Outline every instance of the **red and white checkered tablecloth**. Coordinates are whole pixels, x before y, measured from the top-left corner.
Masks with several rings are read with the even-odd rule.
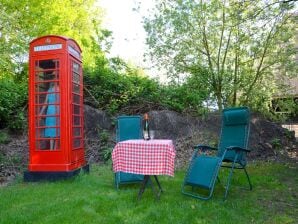
[[[147,141],[139,139],[141,140],[129,140],[118,142],[114,148],[112,153],[113,167],[114,172],[119,172],[119,171],[138,174],[149,175],[165,175],[174,176],[174,163],[176,152],[172,140],[164,140],[156,139]]]

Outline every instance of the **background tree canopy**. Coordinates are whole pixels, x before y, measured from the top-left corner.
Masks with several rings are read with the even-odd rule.
[[[246,105],[263,112],[267,111],[273,95],[281,88],[275,80],[276,74],[282,77],[297,75],[297,64],[294,59],[295,54],[294,41],[296,18],[293,12],[294,1],[257,1],[213,0],[209,1],[179,0],[157,0],[155,9],[149,18],[145,19],[144,24],[148,35],[147,42],[150,48],[148,53],[155,60],[157,65],[168,70],[173,81],[166,85],[149,78],[143,70],[127,63],[121,58],[106,58],[111,44],[111,32],[102,28],[103,11],[98,5],[96,0],[54,0],[50,2],[43,0],[26,0],[20,1],[0,0],[0,128],[23,129],[26,123],[27,99],[28,57],[29,42],[38,37],[49,34],[67,36],[76,40],[82,48],[85,86],[85,102],[113,113],[141,113],[153,109],[169,109],[181,112],[190,112],[194,114],[200,114],[215,106],[220,109],[227,106]],[[295,107],[290,100],[283,105],[295,112]]]
[[[57,0],[49,2],[44,0],[30,0],[18,1],[0,0],[0,77],[1,81],[0,90],[0,119],[1,123],[0,127],[10,126],[13,128],[23,128],[25,123],[24,114],[26,110],[27,94],[28,55],[29,43],[35,38],[48,34],[69,36],[77,41],[80,45],[83,51],[84,61],[85,66],[94,66],[97,57],[101,57],[105,54],[102,49],[111,33],[100,28],[102,13],[99,7],[95,7],[95,0]]]
[[[278,90],[283,91],[274,78],[278,76],[290,76],[297,75],[297,63],[295,59],[295,27],[297,23],[297,18],[293,11],[295,1],[268,1],[256,0],[252,1],[220,0],[161,0],[156,2],[156,6],[150,17],[144,19],[145,27],[148,35],[147,42],[150,48],[149,54],[158,66],[168,69],[171,78],[189,77],[185,79],[190,81],[201,90],[209,93],[202,101],[215,101],[220,111],[224,106],[247,105],[259,110],[267,110],[272,97]]]
[[[44,0],[30,0],[18,1],[0,0],[1,13],[0,18],[0,28],[1,34],[0,38],[1,50],[1,56],[0,71],[14,73],[18,72],[15,67],[27,61],[28,50],[30,41],[37,37],[50,34],[55,35],[62,35],[70,37],[76,40],[83,50],[84,64],[87,66],[94,66],[96,55],[101,55],[103,52],[102,48],[107,45],[105,41],[111,33],[101,28],[102,10],[95,5],[96,0],[57,0],[49,2]]]

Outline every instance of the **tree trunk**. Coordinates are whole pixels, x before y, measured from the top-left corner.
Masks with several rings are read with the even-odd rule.
[[[217,91],[216,89],[215,91],[217,102],[219,112],[221,112],[223,108],[223,102],[221,90],[221,86],[219,84],[217,87]]]

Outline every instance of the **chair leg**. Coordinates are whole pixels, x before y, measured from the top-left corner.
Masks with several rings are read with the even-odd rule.
[[[244,166],[244,170],[249,183],[249,187],[251,187],[248,189],[252,190],[252,185],[248,174],[245,167]]]
[[[115,173],[114,176],[114,182],[116,183],[114,183],[117,190],[119,189],[119,184],[117,178],[117,173]]]
[[[119,181],[117,176],[115,176],[115,181],[116,189],[119,190]]]
[[[230,173],[228,177],[226,188],[224,198],[225,201],[226,199],[228,192],[228,188],[229,190],[230,183],[233,173],[235,165],[235,160],[232,165]]]

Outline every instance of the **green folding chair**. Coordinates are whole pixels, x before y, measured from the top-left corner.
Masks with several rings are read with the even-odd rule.
[[[249,150],[247,150],[250,126],[250,113],[248,107],[240,107],[238,108],[234,108],[224,109],[222,113],[222,126],[220,136],[220,140],[218,148],[214,148],[206,145],[197,145],[193,148],[195,149],[182,186],[182,193],[200,199],[207,200],[211,198],[213,193],[216,180],[219,181],[218,174],[221,167],[229,168],[230,170],[225,188],[224,200],[226,199],[228,192],[232,176],[235,169],[243,169],[246,175],[249,185],[249,189],[252,190],[252,185],[246,169],[247,160],[246,162],[246,155]],[[205,189],[205,193],[194,191],[196,188]],[[214,156],[211,155],[214,150],[216,155]]]
[[[116,140],[117,142],[132,139],[141,139],[142,137],[141,122],[142,121],[141,116],[118,116],[117,119],[116,136]],[[118,190],[119,188],[120,183],[121,184],[125,184],[142,182],[144,178],[144,175],[141,175],[123,172],[116,172],[115,175],[115,185]]]

